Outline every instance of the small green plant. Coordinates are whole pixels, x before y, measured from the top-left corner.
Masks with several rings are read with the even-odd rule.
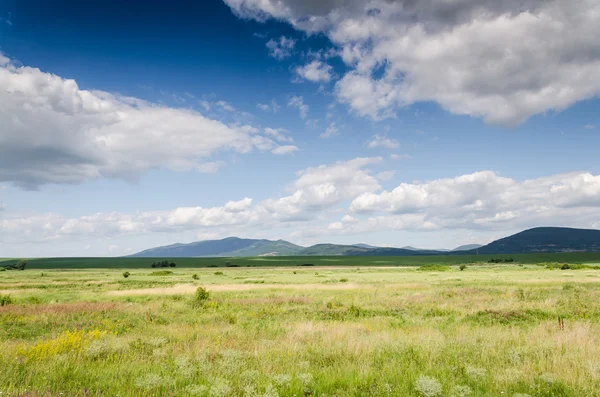
[[[6,306],[14,303],[14,301],[10,295],[6,295],[2,294],[1,296],[0,294],[0,307],[2,306]]]
[[[218,272],[214,272],[214,275],[220,276],[224,275],[224,273],[220,271],[216,271]]]
[[[192,300],[192,307],[197,309],[203,307],[206,302],[209,298],[210,297],[210,293],[203,287],[198,287],[194,296]]]
[[[128,278],[130,276],[130,272],[126,271],[122,273],[122,275],[124,278]]]
[[[460,270],[463,271],[468,267],[464,264],[461,264],[459,267]]]
[[[415,384],[415,390],[420,396],[427,397],[434,397],[441,396],[443,390],[440,382],[436,378],[420,375]]]
[[[339,281],[343,283],[348,282],[348,278],[341,278]]]
[[[194,280],[199,280],[199,276],[197,274],[193,274],[192,277]]]

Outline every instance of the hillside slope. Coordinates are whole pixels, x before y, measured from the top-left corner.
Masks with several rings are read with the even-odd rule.
[[[547,253],[570,252],[595,252],[600,251],[600,230],[586,229],[579,229],[555,227],[540,227],[527,230],[508,237],[497,240],[487,245],[477,249],[479,254],[501,254],[524,253]],[[473,250],[467,252],[473,253]]]
[[[243,256],[280,255],[293,255],[304,248],[283,240],[272,241],[270,240],[246,239],[234,237],[230,237],[219,240],[209,240],[184,244],[176,244],[148,249],[132,255],[132,257],[151,257],[155,258],[164,257],[237,257]]]

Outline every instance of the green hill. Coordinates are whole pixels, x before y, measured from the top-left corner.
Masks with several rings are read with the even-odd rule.
[[[600,230],[551,227],[540,227],[527,230],[508,237],[497,240],[487,245],[477,249],[479,254],[501,254],[524,253],[548,253],[571,252],[600,252]],[[470,253],[475,252],[472,249]]]

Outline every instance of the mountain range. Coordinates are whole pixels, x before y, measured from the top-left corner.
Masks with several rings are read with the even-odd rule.
[[[422,249],[406,246],[401,248],[389,247],[378,247],[366,244],[345,245],[335,244],[318,244],[308,247],[299,246],[284,240],[246,239],[235,237],[230,237],[219,240],[209,240],[183,244],[176,244],[153,248],[131,255],[133,257],[241,257],[264,256],[398,256],[433,255],[492,254],[542,253],[600,251],[600,230],[551,227],[541,227],[524,231],[495,241],[483,246],[475,244],[461,246],[451,250],[432,250]]]

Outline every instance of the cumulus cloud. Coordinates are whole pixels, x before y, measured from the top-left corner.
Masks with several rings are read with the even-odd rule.
[[[407,220],[421,219],[423,227],[434,228],[468,228],[472,229],[485,228],[529,227],[543,225],[560,225],[589,226],[600,219],[600,177],[587,173],[568,173],[528,180],[520,182],[513,179],[499,176],[490,171],[482,171],[462,176],[417,183],[403,183],[391,191],[385,191],[378,193],[367,192],[354,199],[350,206],[350,211],[356,214],[389,213],[381,219],[392,216],[385,221],[397,221],[401,224]]]
[[[307,117],[309,109],[309,106],[304,103],[303,98],[302,96],[292,96],[288,102],[288,106],[292,107],[297,108],[300,114],[301,118],[305,119]]]
[[[116,212],[100,213],[74,218],[67,217],[57,213],[33,214],[2,213],[0,217],[0,237],[4,243],[16,243],[26,240],[30,243],[47,242],[62,239],[70,239],[98,237],[116,237],[126,235],[137,236],[153,233],[178,233],[186,231],[194,231],[198,233],[207,230],[241,228],[262,228],[315,219],[331,208],[367,192],[375,192],[380,189],[378,182],[370,173],[367,166],[380,162],[382,158],[358,158],[351,160],[305,169],[298,172],[289,195],[265,200],[255,204],[251,198],[228,202],[221,206],[211,207],[179,207],[171,210],[138,212],[129,214]]]
[[[275,58],[278,60],[282,60],[291,56],[296,42],[294,39],[288,38],[284,36],[280,36],[279,40],[275,40],[271,39],[266,43],[266,47],[268,48],[270,56]]]
[[[135,98],[121,96],[100,91],[81,90],[75,81],[40,71],[36,68],[15,66],[7,62],[0,66],[0,181],[12,182],[26,188],[33,188],[46,183],[77,183],[101,177],[132,179],[151,169],[163,167],[178,170],[196,169],[204,172],[215,168],[216,163],[206,162],[206,158],[219,151],[227,150],[244,153],[254,150],[272,150],[278,146],[273,140],[263,135],[253,125],[229,125],[206,117],[194,110],[165,107]],[[220,106],[228,105],[224,101]]]
[[[309,33],[325,33],[338,48],[344,61],[351,69],[337,84],[337,98],[359,114],[376,119],[393,116],[397,108],[424,101],[434,101],[452,113],[482,118],[489,123],[515,125],[534,115],[552,110],[560,111],[579,101],[597,96],[600,92],[600,42],[596,39],[600,34],[600,3],[595,0],[568,2],[561,0],[484,0],[462,1],[430,0],[313,1],[289,0],[224,0],[238,16],[264,21],[270,17],[286,21],[299,30]]]
[[[331,73],[332,67],[329,65],[318,60],[315,60],[307,64],[296,68],[296,72],[298,76],[309,81],[317,83],[328,83],[331,79]]]
[[[375,134],[371,140],[367,144],[367,148],[378,148],[395,149],[399,147],[400,143],[396,140],[388,138],[386,136]]]

